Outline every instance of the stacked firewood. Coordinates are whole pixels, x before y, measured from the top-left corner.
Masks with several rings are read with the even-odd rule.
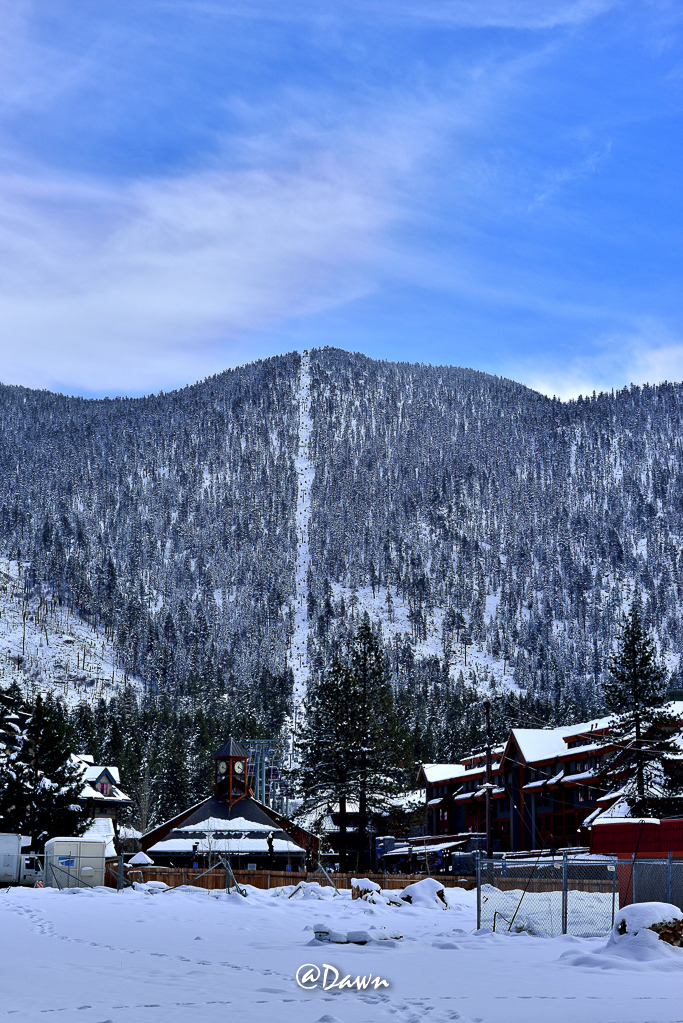
[[[660,939],[674,946],[683,947],[683,919],[676,919],[653,924],[650,929],[656,932]]]

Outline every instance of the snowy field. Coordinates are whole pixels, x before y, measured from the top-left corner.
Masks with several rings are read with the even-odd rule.
[[[442,1023],[446,1021],[503,1023],[679,1023],[683,1020],[683,950],[664,945],[649,931],[617,939],[541,938],[526,934],[475,933],[475,894],[456,889],[448,891],[449,909],[436,905],[373,905],[314,886],[307,888],[307,897],[286,898],[291,889],[262,892],[249,888],[247,897],[187,889],[147,891],[16,889],[0,892],[0,1018],[15,1021],[59,1020],[77,1023],[174,1023],[232,1021],[236,1023],[385,1023]],[[345,976],[383,979],[389,987],[322,990],[326,964],[338,971],[338,984]],[[371,939],[366,945],[325,944],[314,939],[314,927],[343,932],[366,931]],[[314,984],[317,968],[323,973],[309,991],[297,985],[297,972]],[[329,968],[328,983],[336,977]]]

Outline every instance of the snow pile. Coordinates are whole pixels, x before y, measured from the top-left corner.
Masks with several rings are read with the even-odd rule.
[[[322,943],[366,945],[372,942],[391,942],[402,939],[403,935],[394,929],[380,928],[371,928],[367,930],[351,930],[343,932],[332,929],[329,924],[318,923],[313,925],[314,936],[316,941]]]
[[[397,906],[403,906],[404,904],[399,897],[401,893],[389,890],[382,890],[379,884],[366,878],[358,879],[352,877],[351,886],[352,900],[361,899],[372,904],[379,904]]]
[[[446,900],[444,886],[433,878],[429,877],[409,885],[400,893],[401,900],[412,905],[432,908],[436,906],[442,909],[447,909],[448,905]]]
[[[379,892],[381,889],[378,883],[366,878],[352,878],[351,883],[352,891],[356,889],[363,893],[370,892]]]
[[[333,887],[321,885],[320,883],[314,881],[310,882],[301,881],[298,885],[292,886],[283,886],[274,890],[279,896],[283,896],[291,899],[320,900],[326,900],[336,897],[337,893]],[[261,892],[261,889],[252,889],[255,891]]]
[[[627,934],[634,935],[645,929],[660,930],[662,926],[675,921],[683,921],[683,912],[674,905],[658,902],[634,903],[621,909],[616,916],[611,938],[616,939]]]
[[[683,949],[675,947],[659,932],[670,933],[674,926],[679,930],[683,920],[683,913],[675,906],[664,903],[653,902],[630,905],[619,911],[615,918],[615,924],[604,947],[593,953],[565,953],[561,958],[570,965],[603,970],[645,970],[658,969],[668,971],[683,971]]]

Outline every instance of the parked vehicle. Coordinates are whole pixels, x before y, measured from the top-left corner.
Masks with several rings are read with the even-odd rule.
[[[21,853],[21,836],[13,833],[0,833],[0,885],[15,885],[34,886],[37,880],[42,880],[43,874],[41,859],[38,855],[30,853]]]

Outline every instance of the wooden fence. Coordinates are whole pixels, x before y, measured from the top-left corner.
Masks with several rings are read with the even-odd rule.
[[[126,870],[125,875],[131,881],[160,881],[171,887],[190,884],[209,889],[224,889],[226,885],[226,871],[220,868],[205,873],[199,870],[159,867],[148,867],[143,869]],[[236,871],[233,876],[238,883],[264,889],[297,884],[301,881],[305,881],[309,875],[304,872],[286,872],[261,870],[251,871]],[[426,875],[393,874],[375,873],[370,874],[332,873],[330,875],[338,889],[350,889],[353,877],[367,877],[386,889],[401,889],[414,882],[423,880]],[[437,875],[437,879],[445,886],[471,888],[476,887],[476,882],[459,880],[445,875]],[[108,872],[107,884],[116,888],[116,878],[113,872]],[[327,884],[326,878],[318,876],[314,880]]]

